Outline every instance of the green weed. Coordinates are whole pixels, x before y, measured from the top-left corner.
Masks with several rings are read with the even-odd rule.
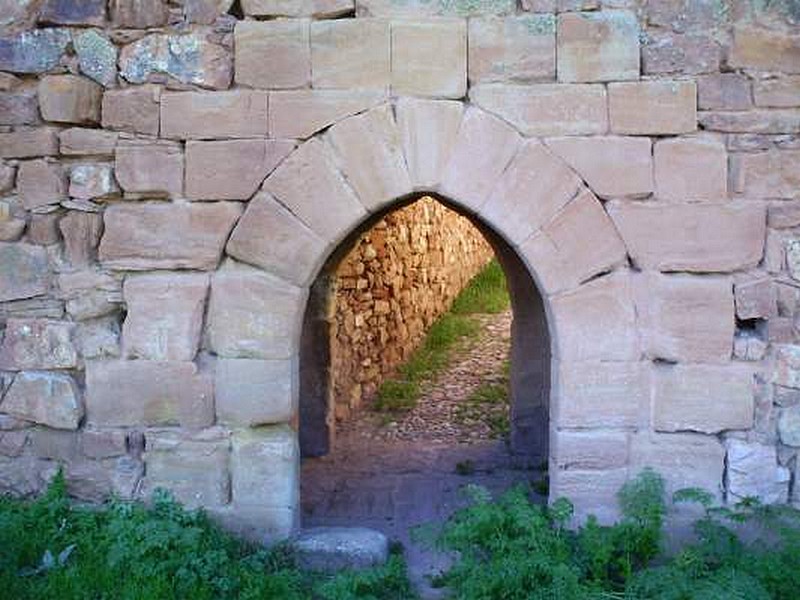
[[[497,260],[493,259],[482,271],[475,276],[455,300],[450,311],[455,314],[494,314],[502,312],[509,308],[510,302],[505,276],[502,269]]]

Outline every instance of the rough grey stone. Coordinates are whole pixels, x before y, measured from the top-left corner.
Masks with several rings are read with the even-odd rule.
[[[0,348],[0,369],[13,370],[46,369],[70,369],[77,367],[78,357],[71,338],[75,325],[69,322],[46,319],[8,319],[6,329]]]
[[[104,25],[106,16],[106,0],[46,0],[39,15],[39,22],[43,23],[63,25],[93,25],[100,26]]]
[[[781,441],[788,446],[796,447],[800,447],[800,406],[793,406],[782,411],[778,421],[778,431]]]
[[[0,302],[12,300],[31,298],[46,293],[50,284],[51,272],[48,261],[47,251],[43,248],[32,245],[20,243],[16,244],[0,242]]]
[[[29,371],[18,374],[0,406],[3,411],[13,416],[54,428],[73,430],[77,429],[84,414],[83,406],[74,382],[70,376],[64,374]]]
[[[736,439],[730,439],[727,443],[727,482],[728,492],[737,498],[756,497],[760,499],[762,503],[785,503],[788,499],[790,473],[788,469],[778,465],[776,449],[774,445],[754,443]]]
[[[347,569],[365,569],[386,563],[388,556],[388,541],[386,536],[378,531],[362,527],[319,527],[302,531],[292,542],[292,546],[296,552],[299,563],[304,569],[332,573]]]
[[[95,81],[106,87],[116,84],[117,68],[117,48],[105,37],[92,29],[75,38],[73,44],[78,57],[81,72]]]
[[[58,66],[62,55],[71,39],[70,31],[66,29],[54,28],[56,29],[42,29],[24,32],[8,37],[0,37],[0,70],[18,73],[41,73],[46,72]]]

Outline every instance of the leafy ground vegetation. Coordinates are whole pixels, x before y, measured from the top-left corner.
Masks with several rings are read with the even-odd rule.
[[[510,303],[503,270],[494,259],[477,275],[470,282],[454,301],[450,310],[439,317],[430,328],[421,344],[406,363],[399,367],[396,376],[385,380],[378,391],[375,407],[378,411],[393,413],[410,410],[416,405],[426,383],[432,380],[448,366],[452,354],[462,341],[477,336],[481,327],[473,316],[477,314],[496,314],[508,309]]]
[[[434,537],[441,547],[458,552],[458,562],[436,583],[447,587],[453,600],[796,600],[800,595],[800,512],[786,507],[767,507],[749,499],[731,508],[712,507],[711,496],[697,489],[678,492],[672,501],[698,503],[705,514],[695,523],[696,541],[667,557],[663,552],[663,523],[666,512],[663,481],[656,473],[645,471],[618,492],[624,517],[612,527],[601,526],[593,518],[576,531],[567,527],[573,508],[565,498],[546,508],[531,502],[528,491],[518,486],[494,501],[483,488],[467,486],[473,504],[455,514]],[[186,511],[163,493],[156,494],[150,507],[135,503],[113,502],[100,510],[74,506],[67,500],[63,478],[57,477],[42,497],[32,502],[0,499],[0,597],[16,599],[191,599],[232,598],[271,600],[409,600],[414,598],[400,553],[394,554],[386,566],[358,573],[343,573],[329,578],[296,569],[290,551],[282,546],[267,551],[249,546],[216,529],[201,512]],[[736,533],[748,529],[748,537]]]

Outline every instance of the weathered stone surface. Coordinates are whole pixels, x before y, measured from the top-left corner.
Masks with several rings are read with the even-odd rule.
[[[718,110],[748,110],[752,105],[751,86],[749,78],[743,75],[735,73],[716,73],[703,76],[697,79],[698,93],[698,108],[705,110],[709,109]]]
[[[320,140],[312,139],[302,145],[289,156],[265,181],[263,189],[269,192],[325,241],[329,242],[341,239],[358,223],[366,216],[366,212],[336,167],[331,153]]]
[[[766,354],[767,348],[767,341],[763,339],[756,333],[740,331],[734,336],[733,354],[736,359],[748,361],[759,361],[763,359]]]
[[[412,184],[416,189],[433,188],[439,184],[455,143],[462,117],[463,107],[459,102],[404,98],[399,100],[395,108],[397,123],[403,144],[405,158]]]
[[[233,0],[186,0],[184,3],[184,12],[187,22],[209,25],[214,23],[217,18],[228,13],[233,3]]]
[[[86,266],[95,260],[97,246],[102,232],[102,218],[99,214],[95,214],[76,211],[70,211],[59,221],[59,227],[64,240],[65,259],[74,267]]]
[[[244,262],[258,266],[286,280],[299,285],[307,285],[318,270],[327,253],[327,245],[296,217],[277,202],[267,192],[262,192],[250,201],[244,215],[235,228],[226,247],[227,254]]]
[[[0,160],[0,193],[8,192],[14,188],[16,177],[16,168]],[[5,201],[1,206],[0,211],[0,220],[8,217],[10,212],[7,208],[11,205]]]
[[[0,133],[0,158],[27,158],[43,156],[50,156],[58,154],[58,130],[50,127],[18,129],[5,133]]]
[[[565,205],[543,229],[521,245],[521,253],[533,270],[541,288],[547,295],[574,288],[596,275],[610,270],[626,262],[626,253],[624,245],[603,207],[591,191],[584,189],[570,202]]]
[[[772,377],[772,382],[779,385],[796,389],[800,389],[800,346],[789,344],[777,346],[776,360]]]
[[[40,80],[38,90],[39,104],[43,118],[48,121],[72,123],[99,123],[102,95],[102,87],[87,78],[73,75],[49,75]]]
[[[786,265],[790,275],[795,280],[800,281],[800,240],[794,239],[787,239],[785,245]]]
[[[774,29],[747,27],[736,27],[733,31],[733,41],[728,58],[728,64],[734,68],[741,68],[759,71],[778,71],[786,73],[800,73],[800,39],[795,32],[784,32]]]
[[[103,95],[102,108],[102,124],[104,128],[112,129],[134,133],[141,133],[151,135],[159,135],[159,115],[161,87],[153,85],[143,85],[117,90],[109,90]]]
[[[659,199],[683,201],[694,200],[724,200],[727,196],[728,172],[728,159],[724,144],[719,139],[708,137],[661,139],[655,143],[653,153],[654,157],[656,194]]]
[[[28,432],[24,431],[10,431],[8,432],[0,433],[0,455],[8,457],[17,457],[21,455],[28,440]],[[9,419],[14,418],[9,416]]]
[[[234,503],[252,506],[278,507],[294,511],[298,509],[299,495],[299,450],[296,433],[287,426],[273,426],[254,429],[237,430],[233,433],[231,458],[232,494]]]
[[[698,120],[704,129],[729,133],[777,134],[788,133],[800,133],[800,111],[784,109],[759,109],[747,111],[703,111],[698,114]]]
[[[252,427],[260,425],[289,422],[293,416],[296,402],[295,395],[297,388],[296,360],[275,360],[231,359],[221,358],[216,361],[215,382],[215,397],[217,420],[227,425]]]
[[[273,140],[244,139],[224,141],[189,141],[186,145],[186,196],[191,199],[200,200],[246,200],[251,198],[263,181],[274,169],[295,147],[294,142],[286,140]]]
[[[559,431],[554,436],[552,453],[555,463],[560,470],[587,470],[616,469],[626,467],[628,462],[628,436],[625,432],[591,431]]]
[[[161,96],[161,136],[169,138],[192,139],[232,138],[245,137],[264,137],[267,133],[267,93],[248,90],[233,90],[224,92],[208,93],[188,92],[166,93]]]
[[[78,357],[72,339],[74,325],[70,322],[41,319],[8,319],[6,329],[0,350],[0,369],[16,371],[38,369],[68,369],[77,367]]]
[[[106,267],[129,270],[168,269],[187,268],[209,270],[217,267],[225,241],[241,213],[241,207],[234,203],[220,202],[216,203],[184,205],[162,205],[156,204],[136,205],[122,204],[109,207],[104,213],[105,233],[100,244],[99,257]]]
[[[311,80],[311,53],[309,37],[309,22],[302,20],[273,21],[237,21],[234,33],[235,57],[236,68],[235,80],[238,84],[256,88],[269,89],[287,89],[310,86]]]
[[[726,481],[728,493],[739,499],[750,497],[758,497],[762,503],[768,504],[787,502],[789,489],[790,473],[788,469],[778,465],[776,447],[769,445],[730,438],[726,443],[727,451],[727,462]]]
[[[32,245],[20,243],[13,244],[0,242],[0,301],[4,302],[14,300],[35,297],[46,293],[49,287],[51,278],[51,271],[48,261],[47,251],[43,248]]]
[[[773,150],[768,152],[752,153],[738,153],[732,156],[732,176],[734,191],[755,198],[800,198],[800,173],[797,168],[800,157],[800,150]]]
[[[384,101],[386,97],[383,92],[369,91],[317,90],[295,90],[270,92],[269,111],[269,131],[272,138],[307,138],[319,131],[349,116],[371,108]]]
[[[800,447],[800,405],[782,409],[778,422],[778,432],[782,443],[792,447]]]
[[[109,358],[116,358],[120,356],[120,328],[116,316],[111,316],[87,320],[78,324],[76,328],[75,341],[81,355],[86,360]]]
[[[664,477],[669,498],[676,490],[692,487],[700,488],[712,494],[718,501],[722,501],[722,489],[724,469],[725,449],[718,439],[712,436],[687,433],[660,434],[643,432],[632,436],[630,452],[631,462],[628,470],[635,475],[648,466]]]
[[[391,80],[393,93],[432,97],[459,98],[465,95],[467,87],[467,41],[466,22],[462,20],[443,20],[422,21],[396,21],[392,26]]]
[[[205,440],[201,437],[185,437],[176,432],[161,431],[146,434],[146,452],[144,456],[146,468],[146,476],[143,482],[143,496],[148,497],[155,489],[160,487],[171,491],[177,500],[191,508],[226,504],[230,497],[230,489],[228,463],[230,452],[230,443],[226,438]]]
[[[389,559],[389,545],[387,537],[379,531],[362,527],[321,527],[303,530],[291,543],[293,550],[297,553],[299,564],[304,568],[314,571],[336,573],[344,569],[365,569],[382,565]]]
[[[511,0],[456,0],[452,2],[431,2],[427,0],[411,0],[400,2],[393,0],[357,0],[357,15],[365,17],[379,16],[384,17],[413,18],[417,19],[434,16],[459,16],[463,17],[472,16],[513,14],[515,10],[515,3]]]
[[[651,271],[634,275],[634,288],[636,296],[637,321],[647,354],[650,358],[681,362],[724,363],[730,361],[735,325],[733,293],[731,280],[727,277],[700,277],[692,275],[662,275]]]
[[[647,420],[649,407],[651,374],[649,362],[566,362],[560,361],[558,365],[556,384],[554,388],[557,400],[552,417],[557,427],[637,427]]]
[[[638,79],[640,70],[639,29],[638,20],[633,12],[625,10],[605,10],[598,12],[569,12],[560,14],[558,18],[558,49],[557,53],[558,69],[558,80],[565,82],[584,82],[613,81]]]
[[[118,137],[118,133],[88,128],[70,128],[61,131],[58,136],[60,153],[64,155],[103,155],[101,156],[113,155]]]
[[[114,175],[113,165],[100,163],[82,164],[73,165],[70,170],[69,196],[73,198],[86,199],[105,199],[117,195],[119,191]]]
[[[614,202],[609,207],[609,213],[621,235],[633,261],[641,268],[665,271],[726,272],[756,266],[763,256],[765,233],[765,215],[763,207],[753,205],[685,204],[666,205],[622,203]]]
[[[565,162],[557,157],[537,140],[529,140],[524,143],[500,178],[488,200],[481,209],[481,215],[496,227],[515,245],[520,245],[532,234],[550,221],[576,194],[582,182]]]
[[[86,362],[86,394],[85,398],[87,422],[98,427],[109,427],[177,425],[190,428],[200,428],[210,425],[214,420],[212,376],[202,372],[191,362],[159,362],[142,360],[128,361],[105,361],[94,360]]]
[[[83,74],[106,87],[115,85],[117,78],[117,49],[107,38],[92,29],[74,38],[73,44],[77,54],[80,69]]]
[[[127,450],[127,435],[125,431],[119,430],[110,430],[84,429],[80,438],[80,448],[84,456],[95,459],[110,458],[120,456],[125,454]]]
[[[637,361],[641,354],[635,324],[635,308],[629,272],[618,272],[591,281],[571,292],[556,296],[550,301],[557,334],[555,356],[563,361]]]
[[[334,152],[335,159],[349,183],[358,195],[361,202],[369,210],[374,210],[397,198],[401,197],[411,192],[412,187],[403,154],[399,131],[395,122],[392,108],[386,104],[360,115],[354,116],[332,127],[326,138]]]
[[[753,92],[756,105],[761,107],[788,108],[796,107],[800,106],[800,76],[791,76],[775,79],[758,80],[754,83]]]
[[[83,416],[83,406],[76,386],[71,377],[64,374],[30,371],[25,371],[17,375],[0,405],[2,411],[18,418],[45,425],[52,428],[73,430],[77,429]]]
[[[233,66],[231,54],[225,47],[208,41],[201,31],[185,34],[152,34],[122,48],[119,59],[120,75],[130,83],[144,83],[154,78],[170,77],[182,83],[192,84],[211,89],[224,89],[230,86]]]
[[[596,136],[587,138],[579,137],[550,138],[546,142],[547,146],[573,168],[599,197],[637,196],[645,196],[653,191],[653,165],[650,139],[615,136]]]
[[[106,2],[102,0],[46,0],[40,10],[39,17],[39,23],[67,25],[87,25],[104,26],[106,16]]]
[[[479,106],[511,123],[525,135],[532,136],[584,135],[607,133],[608,127],[606,92],[602,85],[590,84],[541,84],[525,86],[517,85],[484,84],[472,87],[470,91],[470,99]]]
[[[183,179],[184,169],[182,147],[177,143],[162,141],[157,142],[132,140],[121,140],[117,145],[115,152],[115,174],[121,188],[128,194],[149,197],[181,197],[183,190]]]
[[[298,17],[311,16],[319,18],[335,17],[349,12],[354,9],[354,0],[242,0],[242,7],[244,14],[251,16],[275,16]]]
[[[609,84],[608,89],[609,114],[611,129],[614,133],[645,135],[655,135],[678,134],[697,130],[697,99],[696,84],[691,80],[670,81],[623,82]]]
[[[109,0],[109,8],[113,22],[116,27],[138,29],[144,29],[166,25],[168,18],[168,6],[160,0]]]
[[[453,149],[442,179],[441,189],[445,195],[475,210],[479,209],[487,199],[497,181],[514,156],[521,142],[521,138],[514,129],[499,119],[481,110],[470,108],[465,112],[454,144]],[[481,152],[476,152],[475,148],[480,148]]]
[[[123,290],[127,313],[123,326],[123,350],[126,358],[160,361],[190,361],[194,359],[199,345],[209,283],[208,276],[203,274],[156,273],[143,275],[134,275],[126,278]]]
[[[71,35],[68,29],[51,28],[29,31],[25,31],[9,37],[0,37],[0,70],[16,73],[41,73],[49,71],[57,67],[71,39]]]
[[[65,199],[67,188],[65,175],[59,164],[44,159],[21,162],[17,172],[17,188],[24,207],[29,210],[56,204]]]
[[[733,429],[750,429],[754,424],[754,395],[753,368],[747,365],[732,363],[728,365],[657,365],[654,371],[654,405],[653,426],[658,431],[674,432],[679,431],[692,431],[712,433]]]
[[[296,351],[295,345],[299,339],[300,324],[305,304],[305,291],[282,280],[256,269],[232,264],[227,264],[213,275],[207,322],[208,347],[220,357],[234,358],[289,359]]]
[[[28,224],[26,241],[34,244],[46,246],[56,244],[60,241],[58,229],[58,222],[59,216],[58,212],[50,212],[42,214],[32,213]]]
[[[37,96],[34,90],[27,90],[7,92],[0,92],[0,125],[34,125],[40,122]]]
[[[620,516],[617,495],[618,490],[628,479],[627,469],[593,470],[568,470],[556,469],[550,475],[550,497],[554,499],[563,497],[568,498],[574,503],[575,509],[572,524],[577,525],[585,523],[590,514],[596,517],[600,524],[610,525],[618,521]]]
[[[340,20],[316,21],[311,24],[310,34],[311,46],[311,66],[313,88],[335,88],[351,90],[358,89],[387,90],[391,82],[390,23],[384,20],[342,19]]]
[[[736,312],[736,317],[743,320],[752,319],[766,319],[777,315],[777,298],[776,287],[768,276],[761,276],[744,280],[736,281],[734,288]]]
[[[469,79],[472,84],[505,81],[524,83],[555,80],[556,71],[556,24],[554,15],[521,15],[503,18],[484,17],[469,19],[469,58],[468,63]]]
[[[646,74],[691,74],[715,72],[719,70],[722,57],[722,50],[713,33],[708,31],[683,34],[674,34],[670,32],[650,31],[642,44],[642,71]]]

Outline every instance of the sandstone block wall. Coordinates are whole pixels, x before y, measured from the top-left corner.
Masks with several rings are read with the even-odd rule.
[[[540,290],[552,342],[550,363],[516,355],[516,364],[550,372],[552,495],[571,495],[581,511],[614,517],[616,486],[645,464],[663,471],[671,486],[701,485],[728,499],[750,494],[798,502],[797,457],[800,441],[800,348],[797,325],[800,282],[800,41],[796,3],[785,1],[494,0],[468,1],[345,0],[293,1],[162,0],[4,2],[0,14],[0,195],[0,490],[34,494],[60,463],[79,497],[136,496],[163,483],[187,503],[204,505],[232,528],[283,535],[296,525],[300,331],[309,285],[332,251],[369,216],[412,193],[438,193],[485,221],[524,261]]]
[[[411,205],[389,214],[358,239],[354,248],[342,261],[336,272],[331,338],[331,383],[337,419],[344,419],[367,398],[373,396],[381,382],[411,355],[432,323],[448,309],[459,292],[491,259],[493,251],[482,235],[469,220],[430,197],[425,197]]]

